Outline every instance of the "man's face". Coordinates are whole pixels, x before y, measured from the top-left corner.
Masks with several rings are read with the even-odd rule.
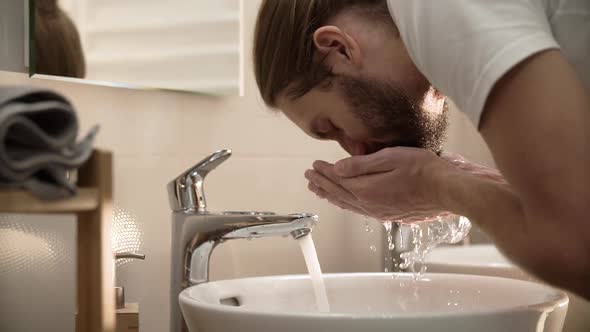
[[[437,153],[441,152],[448,121],[448,113],[445,100],[420,74],[416,79],[407,80],[402,84],[368,78],[356,78],[341,75],[332,77],[330,85],[324,88],[318,87],[301,97],[296,99],[283,95],[278,98],[278,106],[286,116],[310,136],[317,139],[337,141],[350,155],[361,155],[374,153],[384,148],[398,146],[425,148]]]

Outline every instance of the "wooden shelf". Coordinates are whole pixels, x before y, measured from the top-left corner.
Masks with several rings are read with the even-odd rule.
[[[113,162],[111,153],[96,150],[86,164],[79,169],[78,183],[80,187],[78,195],[70,199],[53,202],[41,201],[26,192],[10,190],[0,191],[0,213],[37,214],[75,214],[77,218],[77,304],[76,331],[81,332],[114,332],[116,324],[113,272],[114,263],[111,242],[112,201],[112,170]]]
[[[74,197],[70,199],[54,202],[41,201],[29,193],[20,191],[0,191],[0,212],[5,213],[38,214],[47,214],[64,213],[64,214],[96,210],[99,203],[99,193],[97,188],[80,188],[78,194]]]

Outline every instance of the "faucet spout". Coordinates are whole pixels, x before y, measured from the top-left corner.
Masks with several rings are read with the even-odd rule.
[[[208,173],[225,161],[231,156],[231,150],[221,150],[203,160],[183,173],[168,184],[169,202],[172,210],[171,255],[171,287],[170,292],[171,332],[185,331],[186,327],[181,314],[178,299],[180,292],[188,287],[209,281],[209,266],[210,258],[215,247],[226,241],[234,239],[272,237],[278,236],[285,237],[300,238],[311,233],[313,228],[318,222],[318,216],[311,214],[301,214],[281,215],[265,212],[229,212],[215,213],[207,212],[203,182]]]
[[[171,332],[181,331],[182,325],[176,325],[183,322],[178,302],[178,295],[186,288],[209,281],[209,271],[210,259],[214,249],[220,244],[233,239],[241,239],[271,237],[290,237],[298,239],[311,233],[313,228],[318,222],[318,216],[311,214],[278,215],[270,213],[244,212],[200,213],[196,212],[174,212],[173,217],[172,240],[171,310],[173,327]]]
[[[318,216],[310,214],[277,215],[270,213],[244,212],[226,212],[222,213],[190,214],[183,213],[175,214],[173,241],[180,240],[175,246],[176,247],[173,259],[183,258],[183,264],[176,266],[182,266],[183,270],[181,286],[184,288],[209,281],[209,262],[213,249],[219,244],[232,239],[241,239],[271,237],[288,237],[299,238],[310,233],[318,221]]]

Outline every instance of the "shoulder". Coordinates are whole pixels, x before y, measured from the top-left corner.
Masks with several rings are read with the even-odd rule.
[[[548,49],[559,47],[553,37],[545,6],[544,0],[400,0],[388,0],[390,11],[406,47],[414,63],[433,85],[452,99],[470,118],[477,127],[486,100],[494,84],[513,67],[535,53]]]

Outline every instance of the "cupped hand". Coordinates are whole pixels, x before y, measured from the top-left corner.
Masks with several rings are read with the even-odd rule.
[[[444,185],[444,174],[449,171],[464,172],[500,182],[505,181],[499,172],[467,161],[460,156],[446,154],[441,157],[427,150],[412,148],[397,147],[385,149],[371,155],[351,157],[340,161],[334,165],[323,161],[314,162],[313,169],[306,171],[305,175],[309,182],[309,189],[320,197],[343,209],[384,221],[398,221],[409,223],[427,220],[449,213],[441,206],[437,193],[437,186]]]

